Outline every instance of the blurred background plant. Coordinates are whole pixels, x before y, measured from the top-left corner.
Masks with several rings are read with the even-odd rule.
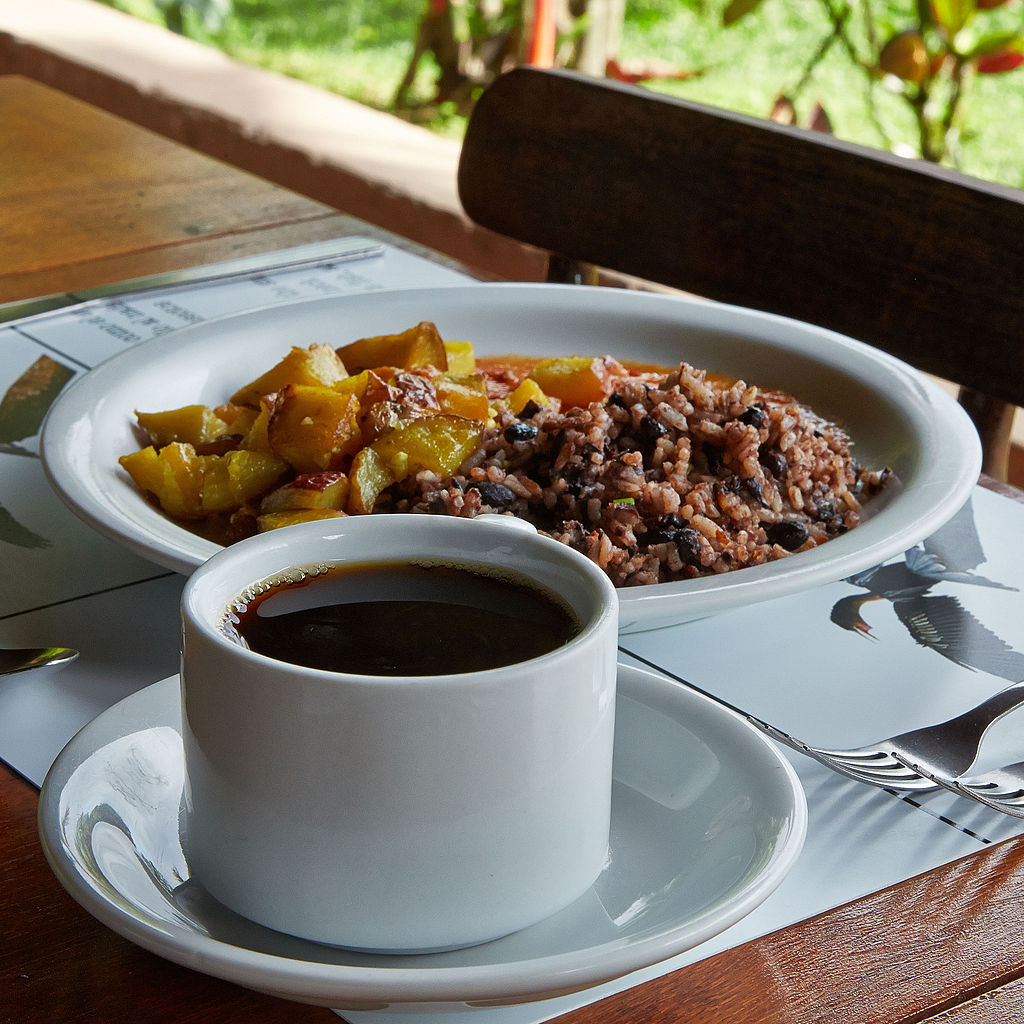
[[[518,62],[548,63],[645,85],[650,88],[745,113],[827,131],[845,139],[957,167],[977,176],[1024,188],[1024,0],[104,0],[111,5],[217,47],[241,61],[288,74],[447,134],[459,136],[475,97],[497,73]]]
[[[831,48],[836,47],[862,74],[872,120],[888,148],[936,162],[960,163],[960,139],[966,124],[969,92],[975,75],[1004,74],[1024,65],[1024,40],[1018,11],[1011,11],[1012,18],[999,20],[989,12],[1012,6],[1007,0],[917,0],[905,17],[895,21],[892,10],[869,0],[820,0],[830,27],[806,63],[790,95],[779,94],[771,116],[793,124],[797,118],[792,97],[803,93]],[[916,125],[916,148],[892,138],[878,112],[874,93],[878,86],[904,101]],[[724,25],[736,24],[767,0],[731,0],[723,13]],[[830,123],[821,99],[815,105],[818,126],[827,131]]]
[[[153,0],[155,8],[160,13],[167,28],[179,34],[186,34],[186,11],[190,13],[207,32],[214,33],[219,31],[232,9],[232,0]]]

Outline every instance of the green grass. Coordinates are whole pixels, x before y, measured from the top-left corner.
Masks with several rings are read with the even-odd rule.
[[[652,83],[652,89],[758,116],[767,116],[777,95],[791,92],[829,29],[821,0],[763,0],[758,9],[733,26],[722,28],[721,15],[727,0],[629,0],[621,48],[622,58],[655,58],[702,74],[685,82]],[[187,33],[241,61],[296,77],[378,109],[387,110],[412,53],[413,39],[426,0],[234,0],[233,11],[216,30],[205,27],[193,9],[186,12]],[[838,137],[877,147],[912,153],[916,148],[916,126],[906,104],[880,81],[870,82],[837,45],[831,47],[796,98],[798,114],[805,121],[816,101],[825,109]],[[975,78],[963,121],[959,166],[968,174],[1024,188],[1024,132],[1014,127],[1024,123],[1024,71]],[[883,38],[907,26],[915,0],[863,0],[880,20]],[[978,17],[998,28],[1022,29],[1021,0],[1011,0],[1007,7]],[[111,5],[157,23],[162,21],[156,0],[107,0]],[[458,135],[464,123],[449,112],[430,109],[422,114],[436,130]],[[428,58],[422,62],[413,95],[429,98],[434,69]]]

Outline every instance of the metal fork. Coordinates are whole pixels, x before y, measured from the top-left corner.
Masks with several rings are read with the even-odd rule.
[[[969,798],[1000,812],[1019,818],[1024,818],[1024,762],[1018,762],[1011,765],[970,776],[964,776],[952,780],[934,779],[942,787],[960,796]]]
[[[816,750],[810,747],[807,752],[826,763],[833,762],[845,773],[866,782],[894,789],[924,790],[940,786],[976,799],[985,787],[983,782],[977,788],[963,777],[977,759],[983,737],[991,725],[1024,703],[1024,681],[1005,688],[968,711],[945,722],[905,733],[887,740],[850,750]]]
[[[675,680],[737,714],[772,739],[810,757],[839,774],[870,785],[902,792],[925,792],[942,787],[992,806],[995,793],[987,784],[995,775],[991,773],[974,780],[963,777],[977,759],[982,740],[989,727],[1009,712],[1024,704],[1024,682],[1012,684],[968,711],[945,722],[911,731],[858,748],[846,749],[829,749],[812,746],[679,676],[646,662]],[[1020,807],[1024,812],[1024,765],[1022,761],[1020,785]],[[647,661],[622,647],[623,652],[641,662]],[[1008,791],[1004,799],[1014,799]]]

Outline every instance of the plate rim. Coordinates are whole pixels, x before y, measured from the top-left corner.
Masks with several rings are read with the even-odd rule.
[[[61,500],[93,529],[145,559],[187,575],[219,547],[179,527],[183,542],[167,542],[148,533],[139,518],[110,500],[103,504],[82,481],[94,479],[93,463],[78,477],[66,443],[83,416],[74,414],[81,394],[96,400],[106,377],[145,359],[147,354],[173,350],[198,332],[200,338],[223,327],[284,317],[295,311],[343,308],[347,304],[372,308],[397,298],[415,303],[440,300],[470,306],[484,305],[502,295],[524,302],[533,295],[599,308],[608,315],[622,315],[623,306],[677,311],[681,328],[741,334],[841,370],[848,360],[884,373],[922,406],[913,410],[918,439],[925,423],[934,448],[941,442],[943,455],[918,472],[912,503],[915,513],[896,530],[868,544],[869,555],[842,537],[786,560],[787,571],[779,572],[780,561],[720,575],[619,590],[623,633],[685,621],[696,616],[672,612],[677,605],[700,604],[703,615],[787,594],[814,584],[833,582],[897,555],[938,528],[965,503],[981,472],[981,445],[969,416],[952,397],[919,371],[894,356],[842,334],[775,314],[679,295],[595,286],[507,282],[448,285],[442,288],[397,288],[280,303],[209,319],[154,338],[109,357],[76,380],[52,403],[41,432],[40,451],[45,475]],[[827,350],[809,353],[812,338]]]
[[[761,904],[788,876],[803,848],[808,820],[806,797],[794,767],[777,746],[738,715],[664,675],[619,662],[618,671],[624,696],[643,695],[682,708],[698,708],[726,725],[730,744],[738,744],[748,761],[756,751],[757,771],[777,770],[779,791],[786,790],[786,813],[773,836],[774,850],[753,879],[725,902],[726,913],[708,907],[674,930],[684,940],[674,945],[661,935],[618,948],[615,942],[501,964],[481,964],[432,968],[424,966],[387,968],[299,960],[240,947],[213,937],[146,922],[113,904],[90,884],[75,858],[63,845],[57,811],[62,790],[72,772],[97,750],[91,738],[104,715],[116,716],[131,701],[165,716],[180,699],[176,675],[145,687],[100,714],[69,741],[47,774],[40,791],[38,829],[42,848],[52,871],[72,897],[103,924],[142,947],[175,962],[241,985],[290,998],[335,1006],[380,1000],[392,1005],[407,1003],[529,1002],[589,988],[678,955],[734,925]],[[594,954],[609,946],[603,958]]]

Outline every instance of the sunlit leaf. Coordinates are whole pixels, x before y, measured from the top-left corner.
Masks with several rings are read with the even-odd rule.
[[[74,374],[72,370],[47,356],[40,356],[8,389],[0,403],[0,443],[23,440],[34,436],[39,430],[48,409],[63,387]]]
[[[1018,32],[1001,32],[987,35],[976,41],[963,55],[967,58],[971,58],[987,54],[994,54],[1003,51],[1015,51],[1020,52],[1024,47],[1024,36]]]
[[[723,25],[729,26],[735,23],[750,13],[758,7],[762,0],[731,0],[723,13]]]
[[[932,10],[939,26],[944,29],[950,38],[956,35],[976,12],[976,0],[932,0]]]

